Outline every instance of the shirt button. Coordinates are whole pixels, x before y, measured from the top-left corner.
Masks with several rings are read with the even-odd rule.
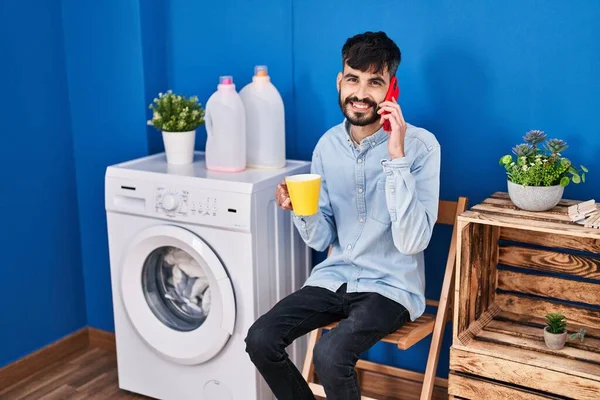
[[[357,162],[359,163],[359,164],[363,162],[363,160],[359,158]]]
[[[371,145],[374,146],[375,146],[375,142],[371,142]]]
[[[361,188],[359,188],[358,191],[359,193],[363,193],[363,189]]]
[[[347,248],[349,251],[352,247],[353,246],[349,244],[348,246],[347,244]]]
[[[363,223],[364,222],[364,218],[361,217],[359,220],[359,222]]]
[[[391,189],[391,193],[394,193],[395,191],[395,189]]]

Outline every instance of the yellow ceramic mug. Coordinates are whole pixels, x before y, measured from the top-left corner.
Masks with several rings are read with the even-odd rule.
[[[318,211],[318,207],[321,184],[321,176],[317,174],[299,174],[286,177],[286,183],[291,201],[294,213],[299,216],[307,216],[316,214]]]

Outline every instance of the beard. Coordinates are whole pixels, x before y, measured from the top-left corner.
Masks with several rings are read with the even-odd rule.
[[[359,126],[368,126],[378,121],[380,117],[377,113],[377,104],[373,101],[367,98],[363,99],[359,99],[355,96],[346,98],[342,103],[341,93],[338,99],[340,108],[345,117],[352,125]],[[359,102],[371,106],[364,112],[359,112],[352,110],[351,102]]]

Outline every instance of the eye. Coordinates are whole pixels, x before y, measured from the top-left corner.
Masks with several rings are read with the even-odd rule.
[[[381,82],[377,81],[373,81],[372,84],[374,86],[381,86]]]
[[[346,81],[351,82],[357,82],[357,79],[352,77],[350,77],[346,79],[348,80]]]

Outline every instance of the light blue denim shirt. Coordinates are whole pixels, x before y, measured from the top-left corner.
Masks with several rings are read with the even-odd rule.
[[[307,245],[318,251],[324,251],[332,244],[331,255],[314,267],[304,286],[316,286],[336,291],[343,283],[347,283],[347,292],[376,292],[401,304],[407,308],[413,321],[423,314],[425,307],[424,249],[428,246],[438,213],[440,164],[440,146],[434,135],[428,131],[408,124],[405,142],[405,157],[390,160],[387,144],[389,135],[382,128],[357,145],[350,139],[349,124],[345,121],[326,132],[319,140],[313,152],[311,171],[322,176],[318,213],[307,217],[293,216],[294,224]]]

